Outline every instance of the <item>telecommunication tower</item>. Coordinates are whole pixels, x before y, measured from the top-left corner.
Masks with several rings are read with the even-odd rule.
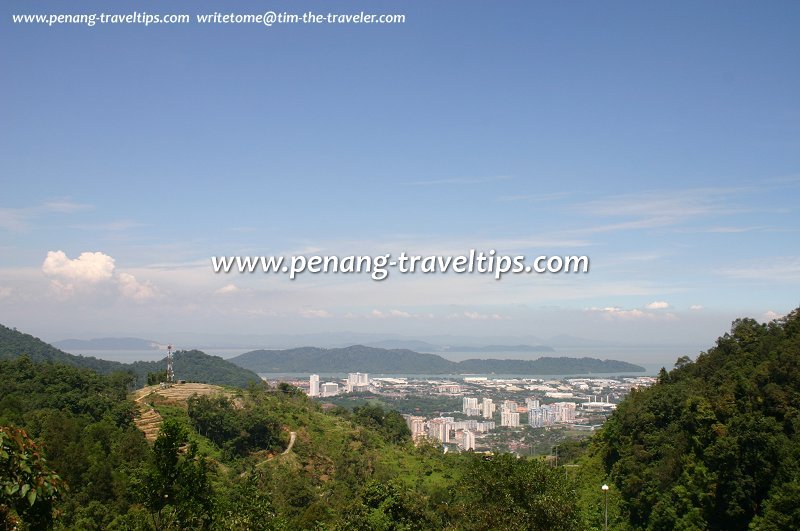
[[[170,343],[167,348],[168,352],[167,359],[167,364],[166,379],[167,383],[174,383],[174,379],[173,360],[172,351],[173,347]]]

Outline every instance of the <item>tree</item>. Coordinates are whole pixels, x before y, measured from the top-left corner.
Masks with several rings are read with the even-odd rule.
[[[61,479],[48,465],[39,446],[22,429],[10,426],[2,426],[0,430],[0,522],[8,529],[15,529],[21,522],[36,528],[48,527],[57,515],[54,505],[61,497],[67,486]]]
[[[377,431],[389,442],[398,443],[410,441],[411,433],[404,418],[396,411],[386,411],[379,405],[367,404],[363,406],[354,408],[353,413],[353,418],[357,423]]]
[[[153,461],[133,486],[139,501],[150,511],[155,529],[167,529],[175,527],[183,529],[209,528],[212,518],[212,494],[208,476],[209,468],[203,456],[198,457],[196,447],[193,443],[187,444],[187,433],[181,424],[173,420],[165,420],[153,447]]]
[[[460,482],[455,489],[457,510],[460,517],[457,527],[461,529],[487,530],[491,529],[566,530],[577,530],[585,528],[581,513],[575,503],[576,493],[573,486],[560,470],[554,469],[539,460],[521,459],[509,454],[501,454],[487,460],[480,456],[470,456]]]

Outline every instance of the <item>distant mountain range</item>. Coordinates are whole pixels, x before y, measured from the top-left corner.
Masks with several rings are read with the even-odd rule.
[[[88,351],[97,350],[159,350],[160,346],[158,342],[137,338],[97,338],[88,340],[72,339],[66,339],[52,343],[57,348],[68,351],[79,351],[84,350]]]
[[[360,345],[329,349],[310,347],[281,350],[257,350],[245,353],[230,359],[229,361],[249,370],[260,373],[361,372],[391,374],[509,374],[531,375],[645,372],[643,367],[622,361],[588,358],[544,357],[534,360],[471,359],[458,362],[453,362],[435,354],[421,353],[406,349],[385,349]]]
[[[146,382],[148,373],[165,371],[167,361],[139,361],[129,364],[104,360],[92,357],[68,354],[35,337],[4,326],[0,324],[0,360],[15,358],[26,354],[34,362],[44,362],[59,363],[93,370],[103,374],[109,374],[115,372],[132,372],[137,378],[137,384],[142,385]],[[251,382],[260,380],[257,374],[216,356],[211,356],[196,350],[175,352],[173,366],[177,378],[190,381],[240,387],[245,387]]]
[[[169,340],[182,345],[188,345],[205,350],[224,349],[229,350],[233,349],[252,350],[266,348],[271,350],[297,348],[306,345],[317,345],[323,348],[343,348],[354,344],[386,349],[406,349],[421,353],[476,352],[487,354],[509,352],[556,352],[558,348],[626,346],[609,342],[566,335],[553,336],[547,339],[529,335],[523,336],[499,336],[471,337],[443,335],[408,338],[394,334],[356,333],[349,332],[318,334],[222,335],[211,335],[199,332],[191,335],[179,334]],[[90,339],[64,339],[51,343],[56,347],[70,352],[127,350],[132,351],[157,350],[165,346],[166,342],[130,337],[105,337]]]

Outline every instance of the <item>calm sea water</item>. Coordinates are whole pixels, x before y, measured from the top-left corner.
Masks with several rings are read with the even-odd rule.
[[[106,360],[130,363],[137,361],[158,361],[164,359],[167,354],[166,350],[65,350],[71,354],[89,356]],[[199,349],[207,354],[221,357],[227,359],[252,350],[248,349]]]

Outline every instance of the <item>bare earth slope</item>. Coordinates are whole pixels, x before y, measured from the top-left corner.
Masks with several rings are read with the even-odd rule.
[[[232,395],[232,393],[220,386],[208,384],[188,383],[184,384],[176,384],[163,388],[158,385],[148,386],[134,392],[131,397],[137,405],[139,413],[135,419],[135,424],[145,435],[148,441],[152,442],[157,438],[162,421],[160,414],[150,406],[149,402],[156,400],[160,403],[167,403],[178,406],[185,407],[189,398],[194,395],[217,395],[221,394]]]

